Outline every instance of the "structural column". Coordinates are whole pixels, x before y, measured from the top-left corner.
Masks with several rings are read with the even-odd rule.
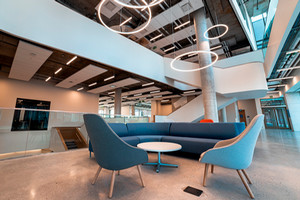
[[[115,91],[114,106],[114,112],[115,116],[121,115],[121,108],[122,100],[121,93],[122,95],[122,90],[121,88],[117,88]]]
[[[237,102],[234,102],[235,114],[235,122],[240,122],[240,118],[238,106]]]
[[[227,122],[227,116],[226,111],[226,107],[222,109],[221,110],[222,116],[222,120],[223,122]]]
[[[206,119],[211,119],[215,122],[218,122],[218,115],[216,95],[214,77],[213,69],[211,65],[210,67],[201,70],[201,77],[202,93],[204,106],[205,116]],[[210,47],[209,42],[203,35],[207,28],[205,8],[204,7],[199,9],[194,13],[194,23],[197,42],[197,49],[199,50],[210,51]],[[211,63],[211,55],[206,53],[201,53],[198,55],[199,59],[199,63],[200,67],[208,65]]]

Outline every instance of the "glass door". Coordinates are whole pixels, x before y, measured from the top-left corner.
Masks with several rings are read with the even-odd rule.
[[[265,126],[266,128],[281,129],[288,129],[290,128],[288,119],[287,114],[286,108],[282,107],[277,107],[273,108],[264,108],[262,109],[263,113],[265,116]]]

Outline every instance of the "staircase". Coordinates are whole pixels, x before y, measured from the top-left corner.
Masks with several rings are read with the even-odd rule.
[[[56,129],[59,136],[63,145],[65,150],[69,150],[81,148],[86,148],[88,145],[86,140],[82,135],[78,127],[57,127]]]

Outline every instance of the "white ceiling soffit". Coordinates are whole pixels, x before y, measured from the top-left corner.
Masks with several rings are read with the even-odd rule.
[[[198,0],[184,0],[166,10],[153,18],[152,19],[148,27],[146,27],[146,31],[142,31],[136,34],[135,33],[136,37],[141,38],[162,27],[173,22],[174,21],[188,14],[189,13],[193,12],[204,6],[202,1]],[[182,7],[184,7],[188,2],[191,6],[191,9],[190,9],[185,12],[183,11]]]
[[[89,79],[99,75],[107,71],[108,70],[89,64],[91,65],[89,65],[82,69],[77,72],[59,83],[56,86],[64,88],[70,88]]]
[[[12,65],[9,75],[9,78],[21,80],[25,81],[29,81],[43,64],[53,52],[31,44],[21,41],[19,41],[19,42],[14,59]]]
[[[161,89],[155,86],[151,86],[151,87],[144,88],[135,90],[122,93],[122,96],[127,96],[136,94],[148,92],[156,90],[160,90]]]
[[[130,100],[144,98],[145,97],[160,96],[161,95],[172,94],[172,92],[168,91],[163,91],[165,92],[160,92],[151,94],[147,94],[143,95],[130,97],[126,98],[126,99]]]
[[[134,84],[141,82],[137,80],[132,78],[128,78],[120,81],[114,82],[113,83],[102,86],[88,91],[88,92],[96,94],[107,91],[122,87],[128,86]]]

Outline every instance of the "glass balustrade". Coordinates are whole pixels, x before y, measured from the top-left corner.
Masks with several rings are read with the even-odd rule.
[[[43,110],[39,109],[9,108],[0,108],[0,160],[34,155],[53,152],[60,152],[72,149],[83,148],[87,147],[89,138],[85,129],[83,117],[84,113],[60,111]],[[134,123],[149,122],[149,118],[147,117],[124,116],[118,115],[117,116],[111,115],[100,115],[109,123]]]

